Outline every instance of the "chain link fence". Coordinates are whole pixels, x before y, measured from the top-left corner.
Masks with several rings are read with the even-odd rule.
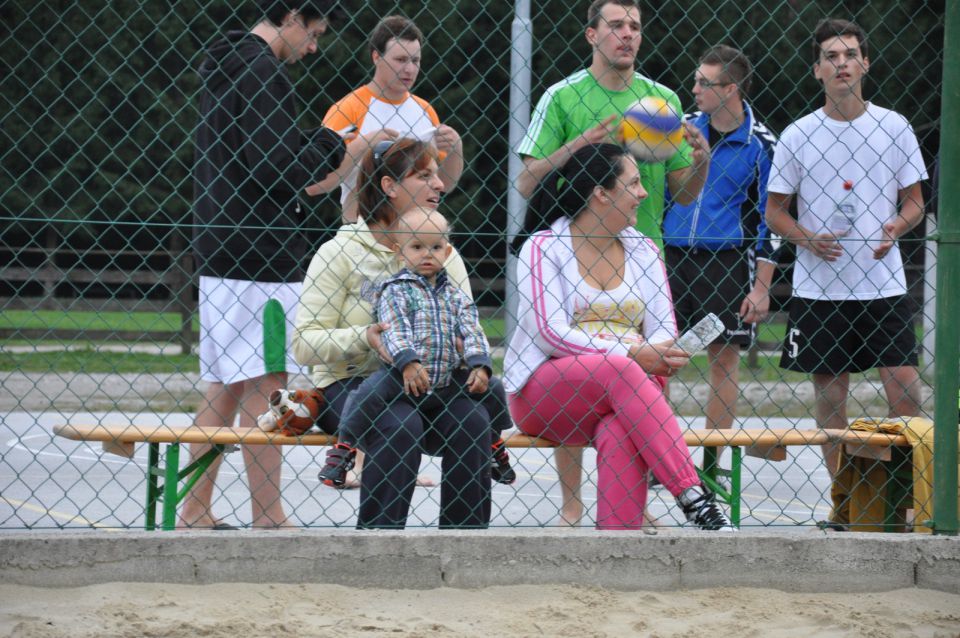
[[[143,527],[147,447],[128,460],[102,453],[97,445],[52,436],[53,426],[78,422],[144,428],[190,425],[205,408],[223,421],[244,398],[228,394],[212,399],[199,371],[201,277],[217,270],[194,256],[195,142],[202,133],[200,70],[209,49],[229,30],[250,31],[264,16],[256,4],[210,0],[140,3],[75,2],[2,3],[2,131],[0,189],[3,240],[0,285],[0,387],[0,528]],[[509,327],[521,322],[509,305],[518,285],[507,276],[509,234],[516,235],[519,213],[510,209],[511,123],[525,129],[533,108],[550,87],[590,65],[594,50],[585,35],[587,3],[535,2],[530,5],[531,56],[511,70],[511,36],[518,31],[511,2],[366,2],[334,16],[326,34],[302,14],[302,50],[316,53],[285,67],[292,82],[298,129],[309,132],[347,116],[332,106],[372,79],[389,56],[371,52],[367,39],[383,16],[400,13],[414,20],[423,34],[419,74],[412,89],[462,141],[463,172],[441,200],[489,344],[493,373],[501,377]],[[939,149],[944,31],[944,2],[695,2],[642,3],[643,32],[635,67],[645,76],[676,92],[684,112],[697,111],[694,86],[703,52],[721,42],[739,48],[754,64],[748,104],[774,137],[825,102],[823,86],[814,76],[811,31],[822,17],[855,19],[868,33],[870,63],[863,97],[902,114],[913,128],[925,168],[933,176]],[[818,414],[811,375],[780,368],[797,248],[784,241],[771,280],[770,313],[732,364],[739,374],[736,393],[707,408],[723,378],[701,353],[669,380],[669,400],[681,428],[699,429],[730,414],[734,428],[811,431],[832,415]],[[357,524],[359,490],[333,490],[316,479],[327,458],[323,447],[283,447],[283,460],[227,454],[215,485],[206,484],[219,522],[244,526],[253,523],[325,527]],[[812,526],[834,514],[833,487],[818,445],[790,447],[784,460],[747,457],[740,478],[741,526]],[[511,447],[516,483],[492,485],[491,525],[527,527],[596,522],[604,493],[594,449],[584,453],[582,487],[562,491],[550,449]],[[233,240],[242,233],[251,252],[272,251],[270,285],[296,279],[275,265],[292,259],[298,285],[317,251],[334,244],[341,225],[340,188],[314,196],[269,193],[260,202],[281,211],[296,198],[296,215],[266,219],[254,213],[238,226],[214,218],[205,228],[241,262]],[[907,393],[916,398],[920,415],[932,419],[935,244],[924,239],[936,226],[935,190],[922,181],[926,219],[899,239],[910,303],[904,320],[919,344],[919,378]],[[471,495],[424,487],[414,490],[407,526],[449,525],[450,504],[461,500],[473,514],[483,509]],[[889,378],[872,369],[850,378],[847,418],[888,417]],[[661,486],[649,490],[647,516],[671,527],[686,520],[670,491]],[[343,272],[342,289],[314,289],[317,300],[359,293],[358,273]],[[425,456],[419,479],[436,483],[455,461]],[[222,309],[244,304],[237,289],[216,288],[209,303]],[[512,107],[511,85],[527,69],[531,84],[522,109]],[[729,272],[713,264],[703,271],[720,288]],[[449,152],[438,155],[443,182],[455,169]],[[306,374],[290,377],[289,387],[312,388],[316,381]],[[291,316],[274,327],[296,334],[304,322]],[[863,476],[889,467],[874,459],[854,471]],[[693,463],[711,465],[711,454],[692,446]],[[283,489],[247,488],[254,475]],[[347,345],[336,364],[358,369]],[[722,472],[711,485],[729,491],[731,478]],[[489,410],[494,421],[509,418],[502,404]],[[914,466],[913,482],[928,480],[925,467]],[[730,469],[730,451],[720,453],[720,467]],[[256,342],[261,336],[241,329],[242,338]],[[860,167],[860,179],[871,180],[871,167]],[[391,481],[383,461],[373,467]],[[875,241],[850,237],[845,246]],[[243,390],[267,394],[273,385]],[[437,145],[452,144],[438,129]],[[408,134],[424,133],[410,122]],[[865,344],[877,335],[859,334]]]

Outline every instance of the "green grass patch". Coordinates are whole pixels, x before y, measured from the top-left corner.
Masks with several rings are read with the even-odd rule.
[[[181,325],[180,315],[176,313],[133,312],[53,311],[42,310],[38,311],[6,310],[0,313],[0,328],[9,329],[87,330],[93,330],[159,332],[179,332]],[[199,330],[199,320],[194,316],[193,325],[194,330]]]
[[[47,342],[31,342],[20,340],[6,342],[6,346],[27,347],[24,353],[0,352],[0,370],[29,372],[160,373],[196,372],[199,368],[196,355],[162,355],[133,352],[104,352],[77,343]],[[180,328],[180,317],[177,313],[65,311],[29,311],[7,310],[0,313],[0,328],[87,330],[138,332],[177,332]],[[796,382],[809,380],[809,375],[779,369],[779,351],[768,356],[759,355],[757,368],[749,368],[745,352],[741,360],[740,382],[759,381],[779,381]],[[691,384],[705,382],[709,375],[706,356],[698,355],[677,376],[682,382]],[[763,323],[758,328],[759,342],[781,344],[786,326],[782,323]],[[481,323],[489,339],[504,342],[506,322],[500,318],[482,318]],[[40,351],[47,345],[64,348],[53,352]],[[502,373],[502,360],[497,359],[494,366],[497,374]],[[922,337],[922,326],[917,325],[918,339]],[[194,317],[194,330],[199,330],[198,320]],[[866,373],[868,378],[876,376],[875,370]]]
[[[21,352],[0,351],[0,370],[39,373],[90,373],[142,374],[199,373],[199,359],[194,355],[161,355],[133,352],[108,352],[89,349]]]

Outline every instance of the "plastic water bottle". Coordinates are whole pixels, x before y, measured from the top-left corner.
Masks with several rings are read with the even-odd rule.
[[[853,188],[854,184],[851,180],[844,180],[843,185],[844,193],[837,203],[835,211],[831,218],[829,226],[830,231],[839,236],[847,235],[853,228],[856,217],[856,202]]]

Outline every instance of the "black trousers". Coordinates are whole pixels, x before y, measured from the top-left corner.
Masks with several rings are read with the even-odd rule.
[[[366,454],[361,480],[360,503],[357,528],[403,529],[406,523],[414,490],[422,452],[441,457],[440,528],[487,528],[490,517],[490,473],[491,435],[490,416],[484,405],[468,395],[460,378],[426,396],[412,397],[404,394],[400,371],[392,370],[378,378],[378,394],[395,397],[383,409],[379,404],[369,427],[361,438],[361,448]]]

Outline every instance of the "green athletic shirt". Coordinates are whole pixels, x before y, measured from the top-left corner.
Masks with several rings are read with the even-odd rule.
[[[622,115],[628,107],[644,97],[655,96],[667,100],[679,113],[683,113],[678,95],[668,88],[635,72],[632,85],[626,91],[610,91],[599,85],[588,70],[581,70],[549,88],[537,104],[527,131],[517,150],[520,155],[540,159],[546,158],[565,144],[612,115]],[[637,230],[655,240],[662,249],[662,224],[666,173],[692,165],[692,149],[684,139],[679,149],[668,161],[659,163],[638,163],[642,183],[649,196],[638,207]]]

